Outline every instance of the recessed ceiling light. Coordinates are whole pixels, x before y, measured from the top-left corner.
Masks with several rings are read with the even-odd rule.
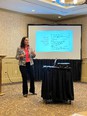
[[[55,1],[57,0],[52,0],[53,3],[57,2]]]
[[[58,16],[58,18],[61,18],[61,16]]]
[[[35,12],[34,8],[32,11],[33,12]]]

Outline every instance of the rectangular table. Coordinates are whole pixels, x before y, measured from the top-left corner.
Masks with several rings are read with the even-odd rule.
[[[69,102],[71,105],[71,100],[74,100],[74,96],[73,83],[71,67],[66,67],[62,68],[54,66],[43,66],[43,72],[44,70],[43,74],[44,73],[42,81],[42,85],[41,96],[44,100],[49,101],[50,101],[50,100],[54,102],[58,102],[62,101],[65,102]]]

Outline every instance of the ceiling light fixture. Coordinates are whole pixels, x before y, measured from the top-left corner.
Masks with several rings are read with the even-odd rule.
[[[55,1],[57,0],[52,0],[53,3],[57,2]]]
[[[61,18],[61,16],[58,16],[58,18]]]
[[[87,1],[87,0],[56,0],[56,2],[60,4],[65,6],[72,5],[81,5],[86,3]]]
[[[33,12],[35,12],[34,8],[32,11]]]

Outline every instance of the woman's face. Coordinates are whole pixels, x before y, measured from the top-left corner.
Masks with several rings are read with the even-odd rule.
[[[29,45],[29,39],[27,38],[25,38],[24,42],[25,46]]]

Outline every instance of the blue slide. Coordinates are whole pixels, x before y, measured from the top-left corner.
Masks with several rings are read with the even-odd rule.
[[[71,30],[42,30],[44,31],[39,30],[41,31],[36,31],[36,52],[72,52],[73,50],[73,31]]]

